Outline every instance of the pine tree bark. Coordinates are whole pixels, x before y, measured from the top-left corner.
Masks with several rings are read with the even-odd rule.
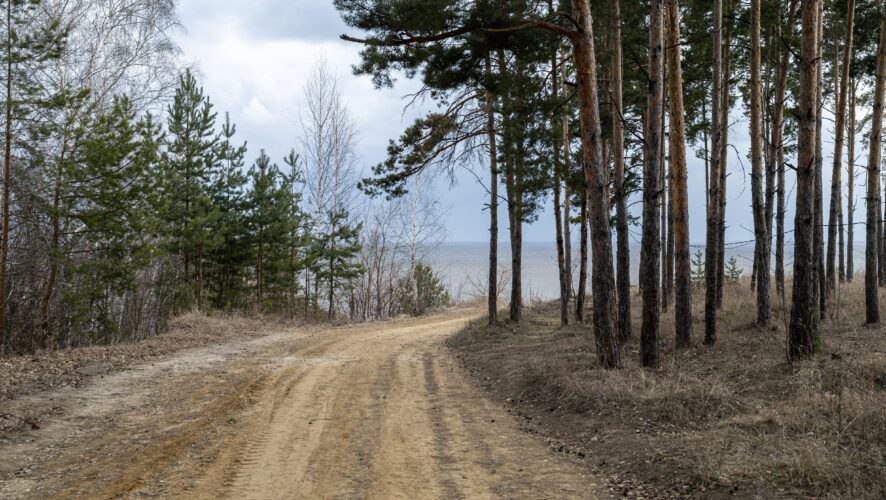
[[[590,231],[594,257],[592,280],[593,321],[598,361],[602,367],[612,368],[620,366],[620,343],[616,336],[615,328],[616,312],[614,275],[612,261],[611,236],[609,226],[609,170],[603,159],[598,93],[592,19],[589,0],[576,0],[572,3],[573,17],[577,30],[571,34],[576,71],[576,83],[580,104],[580,117],[585,173],[589,188]]]
[[[668,16],[668,34],[667,38],[668,56],[668,81],[670,101],[670,135],[669,139],[670,163],[670,175],[672,186],[671,211],[672,217],[675,276],[675,331],[677,348],[685,348],[691,344],[692,332],[692,293],[688,195],[688,173],[686,153],[682,67],[680,53],[680,20],[678,0],[669,0],[667,8]]]
[[[784,149],[783,139],[784,133],[784,116],[790,52],[787,48],[780,46],[773,122],[771,133],[772,138],[770,142],[777,175],[776,184],[775,231],[775,272],[776,290],[780,295],[785,291],[785,271],[784,266],[785,248],[785,213],[786,203]],[[780,36],[789,43],[793,38],[799,4],[799,0],[791,0],[788,12],[787,23],[779,28]]]
[[[660,219],[661,240],[660,245],[661,295],[661,311],[666,312],[669,308],[672,281],[668,274],[669,261],[668,244],[668,228],[670,195],[666,161],[667,155],[665,142],[666,132],[668,95],[667,78],[667,68],[664,51],[662,57],[662,106],[660,134],[659,171],[659,185],[660,191],[658,212]],[[663,13],[662,30],[662,38],[664,42],[664,34],[667,30],[666,17]],[[662,11],[666,8],[663,0]]]
[[[869,155],[867,167],[867,187],[866,254],[865,288],[866,304],[866,323],[871,324],[876,324],[880,322],[880,315],[878,295],[879,245],[878,229],[880,217],[880,182],[884,95],[886,95],[886,9],[882,8],[875,84],[872,107],[872,122],[869,143]]]
[[[833,294],[836,286],[836,267],[835,263],[838,227],[842,236],[842,225],[839,220],[842,203],[842,168],[846,110],[848,97],[848,87],[853,38],[854,14],[854,0],[848,0],[846,30],[843,48],[843,59],[840,67],[839,92],[836,100],[834,153],[829,216],[826,278],[827,290],[828,294]],[[839,246],[842,254],[842,245]],[[841,271],[841,277],[845,274]]]
[[[574,293],[573,286],[572,250],[571,220],[572,202],[571,198],[572,194],[570,188],[569,182],[570,174],[570,164],[568,160],[568,144],[564,144],[564,163],[563,206],[563,225],[564,251],[566,278],[566,294],[567,306],[573,298]]]
[[[751,140],[751,165],[752,201],[755,236],[756,287],[757,297],[757,324],[764,327],[768,325],[771,313],[770,294],[770,275],[766,257],[769,252],[769,239],[763,188],[762,80],[761,69],[761,0],[751,0],[751,55],[750,68],[751,90],[750,94],[751,122],[750,130]]]
[[[815,174],[815,230],[814,234],[815,256],[815,277],[817,285],[817,296],[819,304],[819,317],[823,319],[826,315],[828,304],[828,296],[826,290],[824,251],[824,240],[823,227],[824,221],[823,210],[823,119],[821,111],[819,111],[816,118],[816,151]],[[823,62],[823,48],[822,44],[823,30],[823,0],[819,3],[818,24],[818,59]],[[823,66],[821,62],[817,74],[818,79],[816,100],[818,110],[823,110]]]
[[[611,87],[613,111],[612,115],[614,170],[614,181],[616,212],[617,250],[618,315],[618,336],[623,342],[632,336],[632,327],[630,287],[630,242],[625,173],[623,102],[623,63],[620,0],[614,0],[613,5],[613,20],[612,83]]]
[[[575,317],[577,323],[584,323],[585,319],[584,313],[587,284],[588,256],[588,224],[587,187],[583,178],[580,184],[580,213],[579,228],[580,232],[579,265],[579,273],[578,288],[575,292]],[[571,171],[572,159],[570,123],[571,109],[568,102],[562,117],[562,125],[564,162],[567,172]],[[566,248],[566,258],[569,293],[572,294],[573,279],[572,268],[571,236],[569,230],[564,235],[564,244]],[[563,93],[567,95],[567,69],[566,65],[568,54],[564,51],[561,63],[561,84]],[[566,196],[565,224],[568,228],[570,205],[569,192]]]
[[[847,134],[847,207],[846,266],[846,279],[849,283],[853,282],[855,270],[854,269],[854,238],[855,184],[855,141],[856,119],[856,97],[855,80],[851,77],[850,86],[849,119]]]
[[[569,325],[569,288],[564,245],[564,220],[562,214],[562,206],[561,191],[562,183],[561,174],[563,167],[560,161],[560,151],[561,147],[560,140],[554,138],[553,151],[553,195],[556,245],[560,290],[560,320],[561,326]],[[557,51],[555,47],[551,59],[551,67],[552,85],[551,94],[553,102],[557,102],[559,98],[559,77]],[[552,128],[556,129],[556,118],[552,117],[551,121]]]
[[[587,285],[588,263],[588,192],[586,182],[582,179],[581,188],[580,225],[580,256],[578,289],[576,293],[575,307],[576,311],[576,321],[579,323],[585,323],[585,302]]]
[[[815,276],[814,228],[816,151],[817,93],[818,73],[820,66],[817,29],[819,0],[802,0],[801,13],[802,39],[799,66],[800,72],[799,120],[795,237],[796,243],[794,261],[793,306],[789,328],[789,359],[807,358],[813,355],[817,324],[817,305],[814,291],[816,287]]]
[[[563,217],[565,261],[566,273],[567,303],[573,296],[573,287],[574,283],[573,272],[571,221],[572,202],[571,198],[570,181],[572,174],[571,152],[570,148],[571,140],[569,131],[570,103],[566,102],[562,118],[563,157],[564,173],[564,210]],[[568,56],[565,52],[560,61],[560,84],[564,95],[568,94],[567,75],[567,68],[566,64]]]
[[[675,254],[676,250],[675,233],[675,218],[673,174],[671,161],[669,158],[667,181],[668,181],[667,194],[668,198],[667,211],[667,229],[666,272],[665,272],[667,288],[666,293],[669,303],[673,301],[675,286]]]
[[[717,269],[720,210],[720,189],[721,131],[722,133],[720,110],[722,99],[722,0],[713,0],[713,56],[711,136],[710,189],[708,196],[708,211],[705,268],[706,291],[705,310],[705,344],[710,345],[716,343],[718,275]]]
[[[647,98],[647,115],[645,135],[646,154],[643,181],[643,224],[640,273],[643,307],[642,315],[640,356],[642,367],[654,367],[658,365],[658,338],[660,326],[659,277],[660,253],[661,243],[658,213],[662,190],[660,185],[661,121],[663,110],[663,96],[662,25],[663,19],[662,0],[651,0],[649,35],[649,56]]]
[[[884,281],[886,281],[886,259],[884,259],[886,244],[886,237],[884,237],[883,214],[883,206],[878,209],[877,233],[878,243],[878,253],[877,257],[878,263],[878,286],[883,287]],[[880,199],[882,203],[882,198],[880,198]]]
[[[520,182],[516,179],[516,175],[512,175],[511,181],[514,191],[517,191],[512,198],[514,204],[511,208],[510,213],[511,229],[510,233],[511,241],[511,281],[510,320],[518,323],[522,321],[523,304],[522,301],[522,226],[523,222],[520,208],[521,198],[517,184]]]
[[[732,36],[731,29],[727,27],[725,31],[724,42],[722,46],[723,53],[722,57],[721,110],[721,132],[719,153],[720,157],[719,172],[720,177],[719,188],[719,198],[717,248],[717,260],[716,264],[717,280],[717,310],[721,309],[723,303],[725,279],[725,245],[727,190],[729,115],[731,104],[730,88],[731,76],[731,46]],[[727,6],[728,12],[732,12],[732,0],[727,0]]]
[[[766,70],[764,77],[765,85],[763,91],[763,143],[765,175],[766,179],[765,188],[765,213],[767,229],[769,251],[765,256],[765,261],[763,265],[770,273],[770,288],[771,286],[772,251],[774,228],[775,194],[776,174],[777,167],[775,161],[778,154],[765,141],[772,136],[773,121],[772,115],[768,110],[774,106],[771,100],[774,94],[775,74],[778,70],[777,66],[779,45],[777,41],[779,34],[777,30],[769,33],[770,37],[767,43],[769,51],[767,55],[768,62],[765,66]]]
[[[518,322],[522,321],[522,270],[521,266],[522,258],[522,216],[521,212],[522,198],[522,192],[520,188],[520,175],[517,171],[522,158],[520,151],[515,150],[515,145],[521,143],[515,130],[514,124],[511,116],[513,103],[510,102],[514,97],[506,93],[503,97],[506,101],[502,114],[505,183],[508,212],[509,230],[511,253],[511,289],[509,307],[509,317],[511,321]],[[507,68],[507,62],[503,51],[499,51],[498,58],[500,71],[505,72]],[[517,73],[521,70],[518,66]]]
[[[489,206],[490,212],[489,269],[488,282],[488,323],[491,327],[497,324],[498,263],[498,178],[497,137],[495,123],[494,95],[487,89],[486,96],[487,132],[489,147],[490,175],[490,202]],[[486,63],[486,74],[491,76],[491,61],[487,56]]]

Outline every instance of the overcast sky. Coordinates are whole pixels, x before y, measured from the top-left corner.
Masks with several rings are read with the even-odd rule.
[[[251,158],[256,156],[261,148],[278,160],[290,149],[297,146],[298,118],[304,79],[316,58],[325,57],[331,70],[339,75],[341,89],[360,130],[359,146],[360,164],[366,168],[383,160],[388,140],[398,137],[403,128],[413,121],[418,111],[404,112],[404,96],[416,89],[417,83],[402,79],[392,89],[376,90],[367,77],[352,76],[351,66],[359,61],[358,46],[340,41],[338,35],[349,32],[329,0],[180,0],[180,12],[184,30],[178,37],[185,62],[195,65],[202,76],[204,88],[220,113],[228,111],[238,127],[240,139],[249,142]],[[449,241],[482,241],[488,238],[488,222],[483,209],[485,191],[471,175],[463,174],[454,187],[443,181],[438,183],[438,195],[449,209],[447,223]],[[746,172],[733,151],[730,161],[730,170],[727,242],[753,239],[749,189],[743,181]],[[704,168],[690,149],[689,175],[691,237],[694,242],[704,241]],[[525,228],[525,241],[550,241],[554,238],[550,210],[536,224]],[[731,143],[743,154],[748,148],[747,125],[739,110],[734,110]],[[505,214],[501,214],[502,239],[507,239]],[[826,141],[825,165],[829,166],[830,141]],[[789,213],[785,225],[792,227],[792,217]],[[864,214],[857,209],[856,218],[860,221]],[[634,212],[638,211],[639,203],[635,203]]]

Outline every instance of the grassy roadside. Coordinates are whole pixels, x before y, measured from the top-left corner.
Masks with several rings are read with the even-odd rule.
[[[835,317],[822,323],[822,349],[814,361],[788,366],[784,356],[785,338],[781,307],[777,308],[773,327],[764,331],[754,327],[754,298],[745,282],[727,290],[718,343],[713,347],[701,346],[702,323],[694,323],[695,346],[680,353],[673,348],[673,313],[663,315],[662,367],[654,372],[639,367],[639,303],[634,304],[635,335],[623,349],[624,369],[611,371],[597,369],[589,329],[584,325],[559,328],[557,304],[546,304],[529,311],[523,325],[503,324],[493,329],[478,321],[449,341],[449,345],[477,380],[525,421],[530,430],[548,438],[557,450],[583,456],[592,468],[610,476],[612,490],[630,497],[777,498],[781,497],[886,498],[886,329],[862,327],[864,305],[861,284],[842,287]],[[700,320],[703,303],[696,304],[695,319]]]
[[[0,402],[25,395],[50,389],[79,386],[91,378],[119,370],[134,362],[153,360],[186,349],[215,345],[267,335],[285,326],[279,321],[270,319],[250,318],[238,315],[210,316],[195,311],[173,319],[165,333],[138,342],[60,350],[45,351],[24,355],[0,357]],[[10,416],[4,416],[0,409],[0,430],[12,425],[22,424]]]

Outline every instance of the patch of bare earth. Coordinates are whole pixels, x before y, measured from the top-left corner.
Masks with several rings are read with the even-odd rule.
[[[771,329],[754,328],[755,300],[745,283],[728,289],[717,344],[711,348],[700,344],[703,326],[698,320],[694,325],[695,345],[686,351],[673,350],[673,313],[663,316],[660,370],[642,370],[638,361],[639,302],[634,304],[634,336],[623,349],[623,369],[608,371],[596,368],[592,335],[588,325],[560,328],[557,306],[548,304],[530,312],[523,326],[505,324],[493,329],[478,321],[448,343],[476,379],[523,420],[530,431],[546,437],[557,451],[582,456],[609,480],[609,487],[624,496],[642,498],[686,497],[709,498],[886,498],[886,328],[865,328],[861,285],[842,287],[832,317],[823,321],[821,349],[814,360],[789,366],[784,355],[786,339],[781,308],[776,309]],[[702,319],[703,302],[698,302],[694,311],[696,320]]]

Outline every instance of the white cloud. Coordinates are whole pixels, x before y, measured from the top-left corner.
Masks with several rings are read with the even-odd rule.
[[[276,118],[264,105],[258,98],[253,97],[242,111],[241,113],[246,121],[262,125],[267,125],[273,123]]]

